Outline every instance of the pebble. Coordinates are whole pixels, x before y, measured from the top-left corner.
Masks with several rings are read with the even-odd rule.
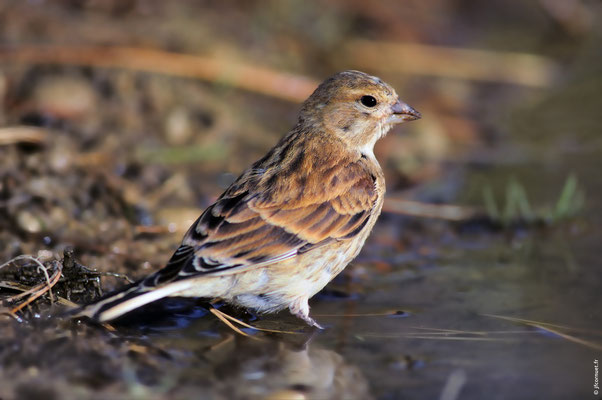
[[[52,76],[44,79],[37,85],[33,93],[32,99],[36,107],[44,112],[57,115],[68,118],[88,115],[96,110],[97,102],[96,94],[90,83],[82,78],[71,76]]]
[[[26,210],[21,210],[17,215],[17,223],[19,227],[26,232],[31,233],[38,233],[42,231],[43,227],[40,219],[31,212]]]
[[[184,108],[180,107],[172,110],[167,116],[165,120],[164,133],[165,131],[165,138],[168,144],[176,146],[183,145],[189,143],[193,135],[194,127],[189,114]]]

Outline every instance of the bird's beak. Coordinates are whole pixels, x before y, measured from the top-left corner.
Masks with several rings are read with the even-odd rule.
[[[402,123],[402,122],[415,120],[421,118],[421,114],[417,111],[407,104],[398,99],[396,103],[392,106],[392,110],[393,114],[388,118],[388,122],[392,124]]]

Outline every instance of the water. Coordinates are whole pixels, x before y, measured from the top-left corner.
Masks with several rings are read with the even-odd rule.
[[[598,331],[596,335],[563,330],[572,335],[600,343],[599,278],[590,263],[594,260],[575,255],[589,244],[578,238],[567,241],[565,232],[529,233],[518,239],[486,234],[463,235],[457,240],[469,242],[467,246],[449,246],[431,266],[409,270],[400,265],[392,272],[373,276],[364,282],[362,294],[353,299],[318,298],[311,303],[314,317],[328,328],[308,338],[295,335],[266,338],[261,342],[240,338],[232,339],[220,350],[216,361],[204,351],[195,351],[187,360],[197,375],[199,360],[209,361],[205,368],[211,371],[221,370],[220,379],[236,383],[222,388],[228,397],[235,390],[265,396],[287,389],[316,398],[388,398],[437,398],[454,377],[460,377],[461,398],[521,399],[544,398],[568,399],[591,394],[594,358],[599,358],[600,351],[567,340],[549,331],[487,316],[493,314],[527,319]],[[199,337],[207,338],[207,319],[197,319],[173,336],[174,341],[164,335],[152,334],[151,338],[171,348],[198,346]],[[359,314],[390,313],[394,310],[408,310],[400,316],[353,316]],[[294,326],[295,321],[283,314],[281,328]],[[292,348],[285,342],[309,340],[305,347]],[[280,318],[270,317],[274,324]]]
[[[602,122],[598,111],[602,105],[599,92],[589,89],[601,83],[596,74],[585,73],[564,86],[543,94],[538,101],[513,110],[505,128],[510,133],[503,151],[515,150],[523,155],[515,160],[502,154],[485,169],[468,169],[465,188],[481,187],[485,181],[501,193],[510,178],[523,184],[533,204],[553,206],[567,177],[574,173],[587,196],[586,209],[575,219],[542,227],[525,225],[494,232],[481,225],[463,226],[383,216],[364,252],[346,274],[331,285],[329,294],[317,296],[311,303],[313,316],[328,329],[313,334],[261,336],[262,342],[234,336],[223,343],[207,334],[207,318],[186,320],[185,327],[151,334],[149,339],[183,354],[185,374],[194,378],[212,376],[207,392],[227,397],[285,398],[472,399],[572,399],[593,397],[594,360],[602,358],[601,268],[599,248],[602,236],[602,182],[599,177],[602,142],[597,138]],[[284,313],[255,323],[286,329],[298,327],[297,321]],[[388,231],[400,236],[390,239],[405,249],[404,253],[391,251],[391,246],[378,244]],[[478,205],[481,201],[478,189],[461,199]],[[499,317],[517,318],[556,325],[525,324]],[[384,267],[374,267],[376,260],[388,260]],[[412,239],[404,242],[404,229]]]
[[[439,82],[450,99],[484,98],[471,108],[477,126],[491,126],[496,140],[474,152],[469,161],[456,161],[457,176],[447,182],[458,194],[452,197],[444,182],[434,184],[455,204],[483,206],[482,191],[489,184],[501,203],[508,183],[513,179],[524,187],[534,208],[553,207],[567,178],[573,173],[586,195],[585,207],[577,218],[547,225],[516,224],[500,230],[481,223],[461,224],[383,214],[359,258],[321,294],[311,300],[312,316],[327,329],[293,334],[264,334],[243,329],[251,338],[239,336],[194,301],[170,300],[146,311],[115,332],[85,325],[74,327],[43,316],[27,323],[5,322],[0,329],[0,398],[220,399],[477,399],[598,399],[593,393],[595,359],[602,360],[602,272],[599,247],[602,242],[602,135],[602,60],[600,56],[600,34],[594,34],[581,51],[566,52],[578,58],[563,61],[561,80],[553,87],[533,91],[487,83],[453,85]],[[286,312],[247,321],[263,328],[300,331],[302,323]],[[499,33],[501,41],[509,42],[508,33],[521,37],[513,25]],[[541,33],[525,33],[531,41],[552,42]],[[485,41],[493,32],[473,31]],[[106,120],[108,116],[94,111],[95,118]],[[478,17],[489,31],[491,21]],[[247,141],[261,143],[258,133]],[[267,114],[272,108],[255,106]],[[124,263],[118,258],[110,267]],[[512,318],[533,321],[520,323]],[[460,10],[464,19],[471,15]]]
[[[594,360],[602,359],[602,334],[600,246],[602,235],[602,182],[599,178],[601,142],[596,135],[602,122],[594,102],[602,106],[599,94],[588,87],[598,85],[597,76],[585,74],[591,85],[578,81],[541,95],[539,102],[527,102],[510,113],[513,117],[501,128],[510,134],[487,166],[465,166],[466,172],[458,203],[482,205],[481,188],[490,184],[500,199],[511,178],[523,185],[534,208],[553,207],[568,176],[573,173],[586,194],[586,206],[579,217],[551,224],[521,224],[498,230],[482,223],[460,224],[383,214],[359,258],[336,280],[310,302],[313,316],[326,330],[291,334],[264,334],[243,329],[251,338],[235,334],[195,301],[166,301],[156,309],[147,310],[114,333],[92,329],[70,336],[65,330],[45,329],[43,319],[28,326],[5,326],[6,348],[0,348],[4,360],[13,360],[3,366],[0,383],[24,399],[70,392],[74,381],[80,384],[74,398],[100,398],[333,399],[560,399],[593,398]],[[263,328],[299,331],[303,323],[285,313],[247,320]],[[548,121],[558,118],[559,109],[571,119],[551,126]],[[511,317],[535,322],[521,324]],[[507,152],[522,156],[506,157]],[[94,388],[94,394],[81,388]],[[573,85],[586,89],[577,92]]]

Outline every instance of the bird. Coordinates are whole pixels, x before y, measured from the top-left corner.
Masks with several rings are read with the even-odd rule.
[[[384,174],[374,154],[374,145],[396,124],[421,118],[421,113],[400,100],[394,88],[377,77],[356,70],[347,70],[335,74],[323,81],[302,105],[297,123],[267,154],[247,168],[192,225],[184,236],[180,245],[164,267],[126,288],[81,308],[75,315],[103,323],[116,319],[147,304],[166,297],[193,297],[217,300],[261,314],[273,313],[286,309],[312,327],[323,329],[310,315],[308,301],[345,268],[359,253],[381,212],[385,190]]]

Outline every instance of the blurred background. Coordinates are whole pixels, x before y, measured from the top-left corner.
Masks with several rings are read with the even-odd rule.
[[[73,247],[76,259],[87,267],[137,278],[163,266],[189,226],[246,167],[266,153],[295,123],[300,104],[323,79],[341,70],[357,69],[380,77],[397,89],[401,99],[422,113],[422,120],[393,129],[374,149],[387,177],[385,211],[360,257],[312,303],[313,314],[331,328],[301,350],[278,338],[257,348],[235,337],[195,306],[176,306],[176,317],[134,329],[135,345],[121,336],[109,342],[104,333],[80,327],[69,341],[62,327],[36,328],[30,319],[49,313],[46,303],[21,308],[19,315],[29,322],[15,322],[8,312],[2,335],[0,397],[31,398],[54,395],[63,398],[187,398],[192,393],[204,393],[198,398],[458,398],[574,398],[591,394],[594,358],[601,359],[600,262],[602,119],[602,38],[599,0],[421,0],[241,1],[1,1],[0,6],[0,264],[26,253],[46,263],[62,259],[64,248]],[[0,294],[4,300],[27,264],[11,263],[0,278]],[[85,283],[80,291],[62,288],[71,301],[84,302],[94,295]],[[106,291],[124,285],[123,279],[108,276],[99,283]],[[296,326],[282,314],[271,321],[278,328]],[[323,383],[312,371],[320,365],[332,379]],[[230,341],[215,354],[213,346],[225,337]],[[349,380],[358,386],[347,393]],[[44,355],[51,345],[55,356]]]

